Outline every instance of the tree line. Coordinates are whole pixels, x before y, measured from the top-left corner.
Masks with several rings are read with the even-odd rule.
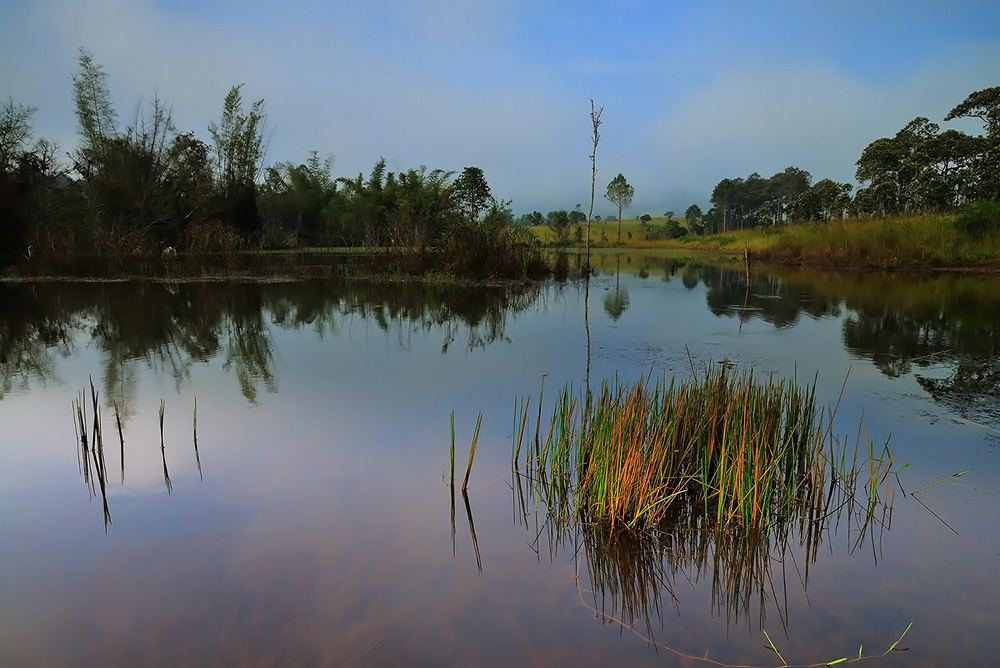
[[[331,160],[313,151],[302,164],[284,162],[265,166],[269,129],[264,99],[246,99],[243,85],[234,85],[224,99],[219,118],[208,125],[205,138],[176,129],[170,105],[158,98],[139,104],[123,123],[113,103],[108,72],[83,48],[71,83],[79,137],[78,148],[62,155],[53,141],[35,138],[31,122],[36,108],[9,99],[0,106],[0,255],[31,259],[34,255],[65,256],[76,253],[139,254],[157,253],[170,246],[193,251],[223,251],[250,244],[271,247],[313,245],[430,247],[481,239],[486,228],[492,244],[525,245],[529,240],[515,228],[509,202],[495,198],[481,168],[470,166],[459,172],[422,167],[393,173],[380,158],[368,173],[349,178],[334,178]]]
[[[1000,90],[1000,86],[972,92],[945,116],[945,122],[962,118],[977,119],[983,123],[983,134],[973,135],[954,129],[943,129],[925,117],[916,117],[893,136],[876,139],[863,150],[856,164],[856,178],[861,187],[852,195],[853,185],[825,178],[815,182],[809,172],[794,166],[766,178],[755,172],[744,178],[725,178],[716,185],[711,194],[711,208],[702,214],[697,204],[689,208],[688,219],[702,223],[708,232],[717,232],[794,222],[831,220],[852,216],[858,217],[881,216],[922,211],[945,211],[976,201],[1000,198]]]

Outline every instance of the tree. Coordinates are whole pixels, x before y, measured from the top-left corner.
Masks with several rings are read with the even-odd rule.
[[[985,137],[981,138],[974,156],[969,165],[969,173],[972,179],[976,181],[976,186],[970,194],[983,197],[1000,198],[1000,86],[973,92],[965,100],[950,111],[944,120],[950,120],[961,117],[978,118],[984,123]]]
[[[672,220],[675,215],[675,211],[669,210],[663,214],[667,221],[668,222]]]
[[[647,212],[640,217],[640,221],[642,225],[648,225],[652,218]]]
[[[555,245],[565,245],[569,241],[570,223],[570,214],[565,210],[556,210],[548,213],[546,217],[546,223],[552,232],[555,240]]]
[[[153,242],[168,240],[175,235],[179,221],[168,181],[171,156],[169,151],[175,132],[171,111],[160,99],[154,98],[147,111],[139,103],[132,118],[124,128],[119,127],[107,82],[108,75],[89,53],[81,49],[78,58],[79,69],[73,78],[74,99],[80,135],[80,146],[72,156],[74,169],[81,178],[86,205],[84,220],[90,227],[84,235],[95,241],[111,244],[129,252],[140,251]]]
[[[586,220],[586,216],[581,209],[582,205],[578,203],[574,209],[574,210],[569,212],[569,217],[571,225],[572,224],[578,225]]]
[[[829,179],[822,179],[798,196],[789,206],[790,217],[797,221],[820,220],[829,220],[843,217],[851,203],[850,192],[852,188],[851,184],[839,183]]]
[[[677,220],[670,218],[665,223],[663,232],[666,238],[673,239],[682,237],[688,235],[688,229],[682,226]]]
[[[12,170],[18,157],[23,153],[31,136],[31,118],[38,109],[35,107],[22,105],[14,102],[13,97],[9,97],[6,103],[0,106],[0,172],[8,172]]]
[[[618,210],[618,240],[619,244],[621,240],[621,220],[623,210],[629,208],[632,203],[634,195],[634,189],[626,180],[622,173],[620,173],[608,184],[605,196],[608,200],[617,206]]]
[[[245,232],[256,232],[260,226],[256,200],[256,184],[261,171],[266,150],[264,135],[266,120],[263,98],[256,100],[245,111],[242,94],[243,83],[231,87],[225,98],[220,121],[211,123],[208,129],[213,142],[217,183],[222,200],[223,218]]]
[[[464,169],[453,185],[453,190],[456,201],[463,212],[471,219],[477,219],[492,199],[491,191],[482,169],[474,166],[469,166]]]
[[[175,136],[168,150],[168,165],[165,177],[169,189],[173,194],[175,211],[183,225],[193,219],[205,216],[210,209],[214,188],[210,149],[205,143],[190,133],[183,133]]]
[[[701,208],[696,204],[692,204],[686,209],[685,214],[685,219],[690,223],[701,219],[703,214]]]
[[[1000,132],[1000,85],[971,93],[964,101],[952,109],[944,119],[948,121],[964,117],[980,119],[984,124],[987,136],[993,136]]]
[[[97,153],[107,141],[117,135],[117,115],[112,104],[110,91],[107,83],[108,75],[102,66],[94,61],[92,54],[80,47],[78,54],[78,71],[72,78],[76,116],[81,139],[81,150]]]
[[[798,196],[810,188],[812,177],[808,171],[790,165],[783,171],[772,175],[768,180],[768,188],[769,206],[771,210],[771,221],[775,224],[783,222],[786,218],[788,206]]]
[[[20,253],[30,256],[28,249],[31,224],[38,214],[39,207],[35,206],[41,183],[46,175],[49,166],[44,158],[46,145],[40,142],[34,151],[29,151],[27,146],[31,138],[31,118],[35,111],[35,107],[23,106],[10,98],[0,109],[0,255]]]

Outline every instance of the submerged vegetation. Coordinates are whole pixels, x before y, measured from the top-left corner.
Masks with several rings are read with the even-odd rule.
[[[794,380],[759,380],[750,372],[734,373],[724,364],[690,380],[625,385],[604,383],[595,395],[577,396],[568,386],[559,394],[545,434],[538,412],[533,445],[529,442],[522,472],[538,483],[548,508],[579,516],[582,521],[607,524],[611,529],[656,530],[679,506],[695,508],[703,524],[720,530],[763,531],[782,522],[821,518],[833,506],[859,503],[859,484],[865,491],[866,524],[872,522],[878,509],[888,512],[880,497],[894,493],[887,483],[893,460],[887,443],[878,447],[859,432],[853,453],[832,434],[833,410],[827,415],[816,406],[814,386],[799,386]],[[512,466],[519,469],[529,405],[522,402],[512,452]]]

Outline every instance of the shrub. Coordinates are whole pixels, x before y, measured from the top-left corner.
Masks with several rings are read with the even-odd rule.
[[[447,226],[441,237],[439,247],[443,269],[457,275],[475,278],[533,278],[545,276],[550,272],[537,241],[528,229],[509,224],[498,217],[488,214],[483,221],[464,219],[456,221]]]
[[[191,223],[184,231],[184,243],[188,251],[195,253],[229,253],[239,249],[242,244],[242,240],[239,234],[231,227],[213,219]]]
[[[992,200],[981,200],[967,205],[960,211],[955,221],[958,228],[969,235],[980,236],[992,231],[1000,231],[1000,201]]]

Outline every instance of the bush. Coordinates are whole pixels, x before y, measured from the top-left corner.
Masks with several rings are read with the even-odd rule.
[[[965,233],[976,236],[980,236],[993,231],[1000,231],[1000,201],[992,200],[981,200],[967,205],[960,210],[955,222],[956,226]]]
[[[192,253],[230,253],[240,248],[242,244],[242,238],[233,228],[218,221],[212,220],[193,222],[185,230],[183,235],[185,248]]]
[[[481,221],[467,219],[456,221],[447,226],[440,239],[439,249],[444,269],[456,275],[474,278],[538,278],[549,274],[549,268],[541,252],[538,242],[528,229],[509,224],[495,216],[489,214]]]

